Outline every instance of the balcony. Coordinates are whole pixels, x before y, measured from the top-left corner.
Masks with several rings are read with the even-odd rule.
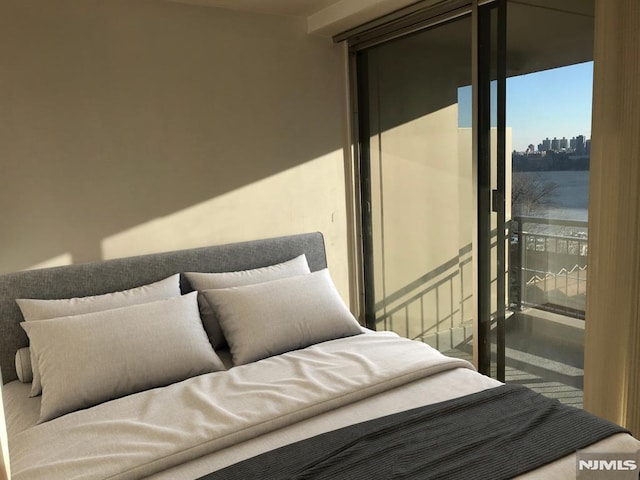
[[[544,219],[528,217],[515,217],[510,224],[509,239],[508,303],[510,312],[505,324],[506,346],[506,381],[523,384],[546,395],[575,406],[582,407],[584,325],[587,272],[587,223],[583,222]],[[378,329],[393,330],[404,336],[423,341],[449,355],[468,359],[472,357],[472,267],[471,246],[460,248],[460,254],[390,295],[376,305]]]

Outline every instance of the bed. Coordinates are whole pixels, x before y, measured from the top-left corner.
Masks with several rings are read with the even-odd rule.
[[[576,478],[576,450],[636,454],[640,443],[620,427],[478,374],[469,362],[444,356],[427,345],[402,338],[390,332],[373,332],[361,327],[342,302],[328,272],[324,241],[320,232],[0,275],[0,362],[13,480],[128,479],[355,478]]]

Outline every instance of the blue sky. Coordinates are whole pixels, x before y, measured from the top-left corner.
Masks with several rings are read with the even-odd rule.
[[[524,151],[531,142],[537,147],[545,137],[571,138],[581,134],[590,139],[593,72],[593,62],[579,64],[510,78],[507,81],[507,126],[512,128],[513,150]],[[471,91],[470,87],[459,88],[459,126],[469,126],[470,120]]]

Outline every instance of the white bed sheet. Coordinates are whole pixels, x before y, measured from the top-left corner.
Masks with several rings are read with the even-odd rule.
[[[193,480],[219,469],[279,447],[329,431],[382,416],[470,394],[500,385],[498,381],[464,368],[452,369],[376,395],[360,401],[252,439],[230,448],[222,450],[160,473],[149,476],[147,480]],[[516,478],[526,480],[563,480],[576,478],[576,455],[570,455]],[[626,434],[618,434],[601,441],[583,450],[595,452],[626,452],[633,453],[640,450],[640,441]]]
[[[453,398],[496,386],[501,384],[468,368],[454,368],[437,373],[344,405],[292,424],[248,438],[232,446],[199,457],[144,478],[156,480],[191,480],[242,460],[281,446],[331,430],[373,418]],[[5,386],[4,393],[8,414],[8,429],[11,437],[37,418],[38,399],[27,399],[29,385],[13,382]],[[569,456],[528,474],[524,478],[575,478],[575,456]],[[589,448],[596,451],[634,452],[640,449],[640,442],[627,435],[616,435]],[[23,408],[18,409],[23,413],[14,418],[14,406],[22,402]]]
[[[31,390],[31,383],[23,383],[16,380],[6,384],[2,388],[3,398],[5,405],[5,413],[8,436],[10,439],[20,432],[37,424],[40,411],[40,397],[29,397]]]
[[[11,438],[26,429],[36,425],[40,414],[40,410],[41,396],[30,397],[31,387],[31,382],[23,383],[16,380],[3,385],[3,398],[6,406],[5,410],[8,435]],[[215,351],[227,369],[232,368],[233,364],[231,354],[228,348]]]
[[[145,391],[62,416],[27,429],[13,436],[9,442],[14,480],[67,480],[72,478],[132,480],[142,478],[312,417],[428,376],[455,368],[473,368],[468,362],[444,356],[425,344],[404,339],[390,333],[371,333],[333,340],[224,371],[202,375],[164,387]]]

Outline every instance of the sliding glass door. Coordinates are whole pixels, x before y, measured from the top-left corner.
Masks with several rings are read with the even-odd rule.
[[[472,9],[471,5],[437,17],[434,23],[415,32],[357,51],[359,158],[361,185],[366,319],[369,327],[394,331],[406,337],[423,341],[446,353],[471,359],[475,356],[481,371],[489,375],[491,368],[491,339],[496,323],[499,303],[504,317],[504,302],[494,300],[500,296],[505,300],[504,273],[504,251],[495,246],[507,238],[497,233],[497,218],[492,208],[504,212],[497,199],[504,199],[504,181],[499,182],[499,173],[504,178],[504,148],[497,148],[505,137],[497,132],[495,76],[497,72],[496,30],[490,22],[497,21],[494,5]],[[484,55],[489,60],[479,69],[474,69],[474,55]],[[480,18],[486,18],[486,27],[479,30],[473,25]],[[496,168],[500,156],[502,168]]]
[[[502,0],[484,2],[448,0],[433,6],[395,14],[391,22],[358,34],[351,46],[357,89],[356,115],[365,316],[368,327],[389,330],[427,343],[448,354],[474,359],[479,371],[500,380],[524,383],[575,397],[574,404],[580,405],[583,319],[586,270],[586,202],[589,146],[586,127],[590,122],[590,64],[593,29],[592,2],[530,0],[526,2]],[[567,185],[563,200],[566,205],[583,205],[585,218],[574,218],[576,211],[560,211],[553,200],[561,178]],[[543,138],[540,127],[559,125],[556,139]],[[559,130],[570,121],[574,130]]]

